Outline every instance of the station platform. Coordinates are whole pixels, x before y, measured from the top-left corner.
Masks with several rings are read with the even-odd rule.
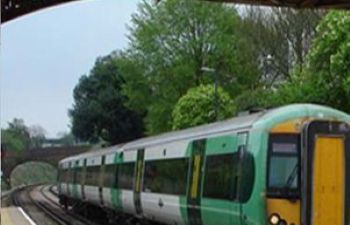
[[[1,215],[1,225],[36,225],[23,210],[22,208],[18,207],[6,207],[0,209]]]

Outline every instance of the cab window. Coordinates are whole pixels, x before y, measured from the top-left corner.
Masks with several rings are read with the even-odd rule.
[[[272,134],[269,141],[268,160],[268,176],[267,183],[268,195],[271,197],[291,198],[295,198],[299,196],[300,172],[300,136],[296,134]]]

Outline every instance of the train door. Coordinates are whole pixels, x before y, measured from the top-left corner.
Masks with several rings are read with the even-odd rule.
[[[103,183],[105,174],[105,170],[106,164],[105,166],[106,159],[105,155],[103,155],[101,160],[102,162],[101,161],[101,166],[99,176],[98,186],[99,186],[98,190],[99,192],[100,204],[103,205],[104,205],[103,187],[104,184]]]
[[[142,215],[141,198],[142,185],[143,181],[144,155],[144,149],[139,149],[137,152],[137,159],[135,167],[135,172],[134,191],[134,203],[137,216],[138,215]]]
[[[318,225],[345,225],[349,223],[350,195],[350,128],[348,124],[338,122],[324,121],[313,121],[305,128],[304,135],[304,148],[302,170],[303,174],[302,187],[303,200],[302,215],[303,224]]]
[[[204,160],[206,144],[206,139],[200,139],[202,140],[197,140],[192,143],[192,152],[190,162],[190,170],[189,183],[187,192],[188,194],[187,199],[188,209],[187,207],[188,220],[190,225],[202,225],[202,218],[200,206],[201,206],[202,178],[202,174],[204,170]]]
[[[124,154],[120,153],[121,154],[115,153],[113,161],[113,163],[115,166],[113,182],[113,186],[111,188],[111,194],[112,204],[114,209],[122,209],[121,196],[120,190],[118,186],[118,176],[119,164],[122,163],[123,159],[123,155]]]
[[[215,224],[228,225],[236,224],[237,225],[240,223],[239,205],[237,191],[239,176],[239,159],[240,155],[237,146],[237,135],[226,135],[228,136],[223,136],[208,138],[206,142],[205,158],[205,162],[203,178],[201,206],[202,219],[203,225]]]
[[[85,187],[86,175],[86,171],[87,159],[85,159],[84,158],[82,167],[81,172],[81,182],[80,180],[81,184],[80,182],[81,186],[81,192],[82,198],[84,201],[86,197],[85,194],[85,189],[84,185]]]

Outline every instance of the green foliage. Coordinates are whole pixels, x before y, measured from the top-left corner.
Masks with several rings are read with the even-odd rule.
[[[13,151],[19,153],[27,149],[32,148],[36,148],[40,147],[45,140],[45,135],[46,131],[39,125],[34,125],[29,127],[25,125],[23,119],[14,118],[12,122],[9,122],[7,128],[1,130],[1,137],[2,143],[7,151]]]
[[[10,151],[19,152],[25,150],[26,146],[26,141],[20,136],[14,132],[7,130],[1,130],[1,139],[3,144],[5,145],[6,151]]]
[[[72,146],[72,145],[76,144],[76,139],[74,135],[70,132],[69,133],[65,132],[61,132],[57,135],[59,136],[58,142],[64,146]]]
[[[241,112],[244,111],[267,107],[271,106],[270,104],[271,90],[267,89],[260,88],[256,88],[258,89],[245,91],[235,98],[235,102],[237,106],[237,111]]]
[[[316,28],[325,12],[318,10],[304,10],[288,8],[277,8],[267,9],[263,7],[245,7],[242,14],[243,20],[243,24],[242,31],[246,38],[250,44],[250,48],[253,48],[258,56],[256,60],[260,62],[261,74],[261,82],[268,88],[285,80],[289,80],[293,70],[297,67],[300,73],[304,68],[307,56],[311,46],[312,41],[315,35]]]
[[[338,11],[330,12],[324,18],[317,29],[317,34],[312,47],[310,51],[309,58],[306,69],[302,72],[296,72],[292,75],[292,79],[284,84],[271,96],[270,101],[271,105],[278,105],[299,102],[306,102],[327,105],[340,109],[344,111],[350,112],[350,91],[349,87],[350,73],[350,14],[346,12]]]
[[[180,97],[184,95],[189,89],[202,84],[208,84],[212,82],[211,77],[203,73],[201,67],[205,66],[215,68],[220,75],[220,84],[230,95],[234,96],[252,83],[259,81],[259,74],[257,56],[241,31],[241,20],[234,7],[222,4],[195,0],[188,1],[169,0],[163,1],[156,5],[150,4],[145,1],[140,4],[138,13],[133,15],[130,30],[130,46],[124,57],[122,70],[124,71],[126,82],[122,88],[129,99],[127,106],[146,114],[146,127],[149,134],[160,133],[171,129],[172,125],[171,114],[174,106]]]
[[[57,169],[51,165],[46,163],[38,162],[28,162],[18,166],[12,171],[11,176],[11,187],[15,187],[21,185],[39,184],[42,183],[54,183],[56,182],[57,174]]]
[[[190,89],[183,97],[181,97],[175,106],[172,113],[173,121],[173,129],[181,129],[191,127],[216,121],[225,119],[231,117],[235,114],[235,106],[233,102],[228,93],[224,91],[220,86],[217,91],[218,110],[218,114],[216,119],[215,108],[215,99],[216,101],[215,88],[211,85],[201,85],[198,87]]]
[[[78,84],[74,90],[74,105],[72,110],[70,110],[70,114],[72,121],[72,133],[81,140],[95,142],[103,140],[113,144],[124,142],[142,136],[143,127],[141,115],[125,107],[124,104],[128,99],[121,93],[121,87],[124,82],[124,79],[118,68],[118,59],[119,55],[116,52],[111,55],[97,59],[94,67],[88,76],[86,75],[82,76]]]
[[[287,82],[283,83],[278,90],[273,91],[268,95],[263,104],[266,107],[275,107],[288,104],[297,103],[310,103],[328,105],[324,100],[326,96],[326,93],[320,92],[316,85],[309,79],[310,75],[308,70],[304,70],[302,73],[298,73],[291,75],[291,79]]]
[[[14,118],[13,121],[8,123],[8,128],[4,129],[1,130],[1,140],[7,151],[11,151],[19,153],[25,150],[25,149],[29,148],[31,142],[30,135],[27,128],[22,119]]]
[[[331,11],[320,24],[318,28],[318,36],[315,41],[310,54],[310,71],[313,75],[309,78],[317,88],[320,93],[325,93],[325,97],[323,101],[345,111],[350,112],[350,44],[350,13],[341,11]]]
[[[210,97],[212,93],[192,94],[196,88],[203,89],[213,82],[213,78],[201,70],[202,66],[215,69],[220,87],[220,91],[236,97],[233,103],[220,109],[219,120],[233,115],[236,105],[239,111],[262,107],[272,107],[297,102],[310,102],[333,105],[335,99],[348,98],[345,92],[350,92],[350,79],[346,80],[337,79],[342,85],[327,87],[337,80],[326,76],[316,65],[319,60],[324,67],[323,59],[329,57],[335,62],[327,69],[338,76],[348,71],[348,47],[341,47],[340,54],[325,56],[323,50],[328,44],[322,44],[324,35],[329,29],[325,18],[317,33],[316,28],[325,11],[311,11],[288,9],[277,9],[245,8],[240,11],[241,17],[232,5],[195,0],[172,0],[162,1],[155,5],[145,0],[139,4],[138,12],[133,15],[129,31],[130,45],[125,51],[98,59],[89,76],[82,77],[74,92],[75,104],[71,114],[73,121],[73,133],[83,140],[96,141],[102,139],[115,144],[125,135],[129,135],[125,140],[132,139],[139,136],[130,132],[123,132],[129,129],[133,131],[140,130],[125,126],[137,120],[135,127],[141,128],[140,115],[144,115],[143,121],[148,135],[154,134],[215,121],[213,102]],[[336,32],[341,34],[334,44],[341,41],[349,26],[342,20],[343,28]],[[310,55],[310,46],[316,33],[317,38]],[[344,100],[340,100],[337,104],[344,104]]]

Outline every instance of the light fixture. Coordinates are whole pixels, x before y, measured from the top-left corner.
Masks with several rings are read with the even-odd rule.
[[[271,225],[278,225],[281,219],[279,215],[275,213],[273,214],[269,217],[269,221]]]

